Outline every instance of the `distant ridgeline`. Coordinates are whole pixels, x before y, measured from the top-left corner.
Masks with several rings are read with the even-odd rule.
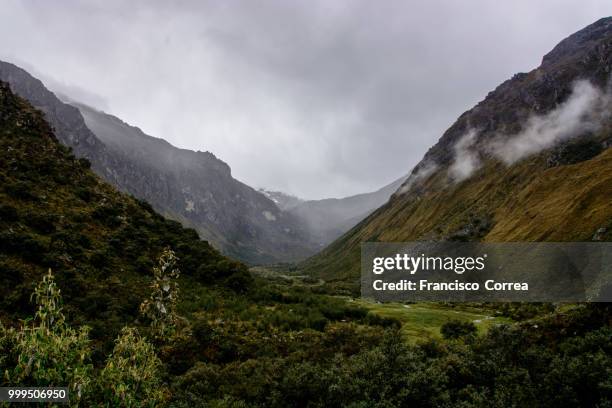
[[[500,85],[473,108],[461,115],[412,171],[408,179],[389,201],[319,254],[301,264],[303,272],[329,280],[346,280],[355,288],[359,275],[360,243],[365,242],[403,242],[429,240],[508,242],[513,241],[612,241],[612,114],[610,74],[612,70],[612,18],[604,18],[565,39],[543,58],[542,64],[531,72],[518,74]]]

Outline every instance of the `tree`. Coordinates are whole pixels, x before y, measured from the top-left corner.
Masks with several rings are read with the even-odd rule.
[[[154,279],[150,286],[152,292],[149,299],[147,299],[141,304],[140,309],[141,313],[150,320],[153,334],[157,340],[163,340],[173,336],[176,331],[177,318],[176,307],[179,291],[177,279],[178,279],[180,272],[176,265],[178,259],[170,248],[165,248],[159,258],[158,265],[153,268]]]

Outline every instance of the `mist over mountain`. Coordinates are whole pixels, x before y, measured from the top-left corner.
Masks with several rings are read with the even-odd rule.
[[[291,209],[306,201],[302,199],[293,195],[287,194],[283,192],[279,191],[272,191],[261,188],[257,190],[273,201],[281,210],[286,211]]]
[[[458,240],[463,241],[571,241],[610,240],[612,227],[612,129],[610,97],[610,73],[612,69],[612,18],[608,17],[598,21],[562,41],[544,57],[540,66],[529,73],[519,73],[500,85],[473,108],[462,114],[428,152],[389,201],[320,253],[302,264],[303,271],[332,280],[349,278],[354,283],[359,275],[359,250],[361,242],[372,241]]]
[[[43,83],[13,64],[0,62],[0,79],[9,83],[12,89],[42,111],[55,130],[59,141],[72,148],[76,156],[89,159],[96,173],[120,189],[149,202],[160,212],[196,229],[200,235],[226,254],[251,263],[268,263],[300,259],[313,253],[318,246],[311,242],[303,222],[293,215],[282,212],[275,203],[261,193],[233,178],[229,166],[209,152],[195,152],[174,147],[162,139],[152,137],[114,117],[83,105],[73,106],[63,102],[45,87]]]
[[[209,152],[195,152],[174,147],[164,140],[152,137],[112,116],[83,105],[76,105],[82,113],[86,124],[112,151],[122,155],[141,169],[140,174],[135,174],[126,188],[135,195],[148,201],[165,213],[195,228],[206,239],[212,242],[227,254],[252,263],[266,263],[295,260],[312,253],[316,246],[311,243],[304,226],[298,218],[284,212],[271,200],[263,194],[233,178],[229,166]]]
[[[331,198],[319,200],[310,200],[300,202],[286,209],[289,213],[294,214],[305,222],[314,240],[322,245],[327,245],[354,226],[377,208],[384,204],[395,191],[399,188],[407,177],[403,177],[373,192],[341,198]]]
[[[197,230],[202,238],[209,241],[224,253],[246,262],[257,264],[296,261],[311,255],[346,231],[387,200],[398,184],[399,180],[375,192],[339,199],[312,200],[306,201],[280,192],[258,191],[233,178],[230,167],[211,153],[176,148],[163,139],[150,136],[120,119],[68,98],[63,101],[45,87],[43,83],[15,65],[0,61],[0,79],[8,82],[13,90],[43,111],[63,144],[72,148],[76,156],[87,158],[97,174],[120,189],[152,204],[156,210]]]
[[[448,98],[471,107],[487,82],[496,65],[519,71],[502,54],[531,59],[529,49],[556,26],[575,25],[581,12],[596,13],[596,3],[573,5],[478,1],[468,7],[457,2],[381,3],[345,1],[285,2],[130,2],[108,1],[46,3],[9,0],[0,14],[0,52],[9,49],[41,78],[60,72],[61,82],[41,81],[12,63],[0,63],[0,384],[14,401],[55,399],[45,388],[61,388],[70,407],[243,407],[248,408],[445,407],[612,407],[612,301],[611,260],[612,226],[612,17],[601,19],[558,43],[532,72],[515,74],[455,120],[413,168],[432,138],[417,123],[420,115],[447,122]],[[498,251],[493,247],[455,251],[453,243],[495,243],[521,250]],[[375,181],[400,177],[370,193],[345,196]],[[467,292],[484,290],[498,293],[473,299]],[[466,65],[479,84],[457,74]],[[511,301],[538,298],[544,291],[548,302]],[[275,188],[258,190],[239,180]],[[306,201],[298,194],[310,197],[345,197]],[[520,46],[506,48],[504,35]],[[414,46],[388,47],[393,40]],[[434,55],[443,69],[427,60]],[[494,43],[493,53],[479,52]]]

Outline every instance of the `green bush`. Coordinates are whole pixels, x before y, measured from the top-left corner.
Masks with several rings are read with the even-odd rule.
[[[61,296],[50,270],[37,287],[32,295],[38,306],[33,322],[27,322],[18,330],[4,328],[1,334],[3,344],[10,344],[9,350],[5,350],[6,355],[13,357],[13,361],[4,361],[5,368],[5,378],[8,384],[14,386],[69,386],[71,393],[71,404],[76,405],[91,388],[91,377],[93,368],[90,362],[91,351],[89,344],[87,326],[76,330],[71,328],[66,324],[61,305]]]
[[[463,338],[477,334],[477,329],[474,323],[472,322],[456,320],[452,320],[445,323],[441,326],[440,331],[442,335],[445,339],[454,339]]]
[[[167,392],[161,383],[161,362],[155,353],[153,346],[142,337],[136,329],[125,327],[116,341],[114,349],[105,366],[100,372],[98,390],[100,396],[107,406],[139,407],[146,406],[159,406],[167,397]]]

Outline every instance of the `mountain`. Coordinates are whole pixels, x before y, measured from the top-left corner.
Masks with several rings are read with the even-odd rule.
[[[295,215],[304,221],[315,241],[323,246],[328,244],[346,232],[367,216],[374,210],[386,202],[395,191],[399,188],[406,177],[402,177],[376,191],[342,198],[333,198],[318,200],[310,200],[298,202],[285,209],[290,213]]]
[[[325,246],[346,232],[366,217],[374,210],[386,202],[401,185],[407,176],[396,180],[389,184],[373,192],[359,194],[342,198],[331,198],[316,200],[306,200],[281,192],[258,189],[273,201],[281,210],[293,215],[305,225],[312,241],[321,247]]]
[[[291,209],[299,205],[305,201],[305,200],[295,196],[278,191],[272,191],[261,188],[257,190],[263,194],[275,203],[281,210],[286,211]]]
[[[429,151],[390,200],[317,255],[299,265],[304,272],[329,280],[347,280],[356,284],[359,276],[360,243],[369,241],[461,240],[504,241],[567,241],[612,240],[612,138],[610,76],[612,69],[612,18],[603,18],[562,41],[544,57],[540,66],[529,73],[517,74],[499,86],[474,107],[461,115]]]
[[[88,160],[76,158],[64,145],[60,144],[40,112],[12,93],[7,84],[0,82],[0,282],[0,317],[3,322],[16,321],[32,310],[30,299],[33,285],[49,268],[53,269],[65,301],[65,312],[76,322],[86,322],[92,327],[93,337],[111,341],[122,325],[132,321],[137,315],[138,305],[146,296],[153,262],[165,246],[170,246],[176,251],[185,278],[202,283],[222,283],[225,278],[248,275],[245,266],[226,258],[204,241],[200,240],[195,230],[183,228],[178,222],[164,219],[147,204],[115,189],[92,172]]]
[[[296,260],[312,254],[317,247],[310,239],[302,222],[293,215],[282,212],[272,200],[232,177],[229,166],[209,152],[196,152],[176,148],[162,139],[152,137],[112,116],[83,105],[73,106],[61,101],[38,80],[17,66],[0,61],[0,79],[8,82],[14,91],[45,113],[46,118],[54,129],[60,142],[72,148],[77,157],[88,158],[95,172],[121,190],[151,203],[156,210],[197,230],[202,238],[208,240],[223,253],[250,263],[266,263]]]
[[[159,215],[147,203],[120,192],[93,173],[88,160],[76,158],[55,136],[42,114],[0,82],[0,357],[1,385],[13,387],[65,385],[75,390],[70,403],[82,406],[134,406],[241,406],[245,407],[344,406],[488,406],[492,400],[500,406],[562,406],[570,400],[574,406],[605,406],[610,394],[606,381],[612,364],[610,342],[610,305],[602,304],[564,305],[557,313],[546,308],[551,305],[501,305],[496,313],[508,306],[543,311],[523,322],[491,325],[488,332],[478,334],[470,319],[462,323],[474,329],[462,338],[438,338],[412,345],[395,317],[373,314],[351,299],[317,294],[322,288],[276,281],[272,283],[253,278],[243,264],[229,260],[199,238],[197,233]],[[149,325],[139,317],[139,303],[151,295],[153,261],[167,244],[177,252],[180,273],[177,305],[179,333],[156,341]],[[448,321],[441,330],[456,328],[462,310],[438,305],[416,321]],[[48,268],[53,268],[54,284],[30,296]],[[51,321],[49,313],[65,316],[67,325],[42,325],[40,321]],[[31,302],[43,298],[45,303],[38,310]],[[469,319],[477,316],[470,307]]]
[[[313,252],[303,226],[297,218],[281,211],[275,203],[263,194],[233,178],[229,166],[209,152],[195,152],[174,147],[164,140],[148,136],[138,128],[129,125],[117,118],[84,105],[77,104],[87,126],[108,148],[110,152],[125,157],[138,171],[125,180],[121,188],[136,196],[146,200],[165,214],[195,228],[201,235],[227,254],[250,263],[265,263],[294,260]]]

